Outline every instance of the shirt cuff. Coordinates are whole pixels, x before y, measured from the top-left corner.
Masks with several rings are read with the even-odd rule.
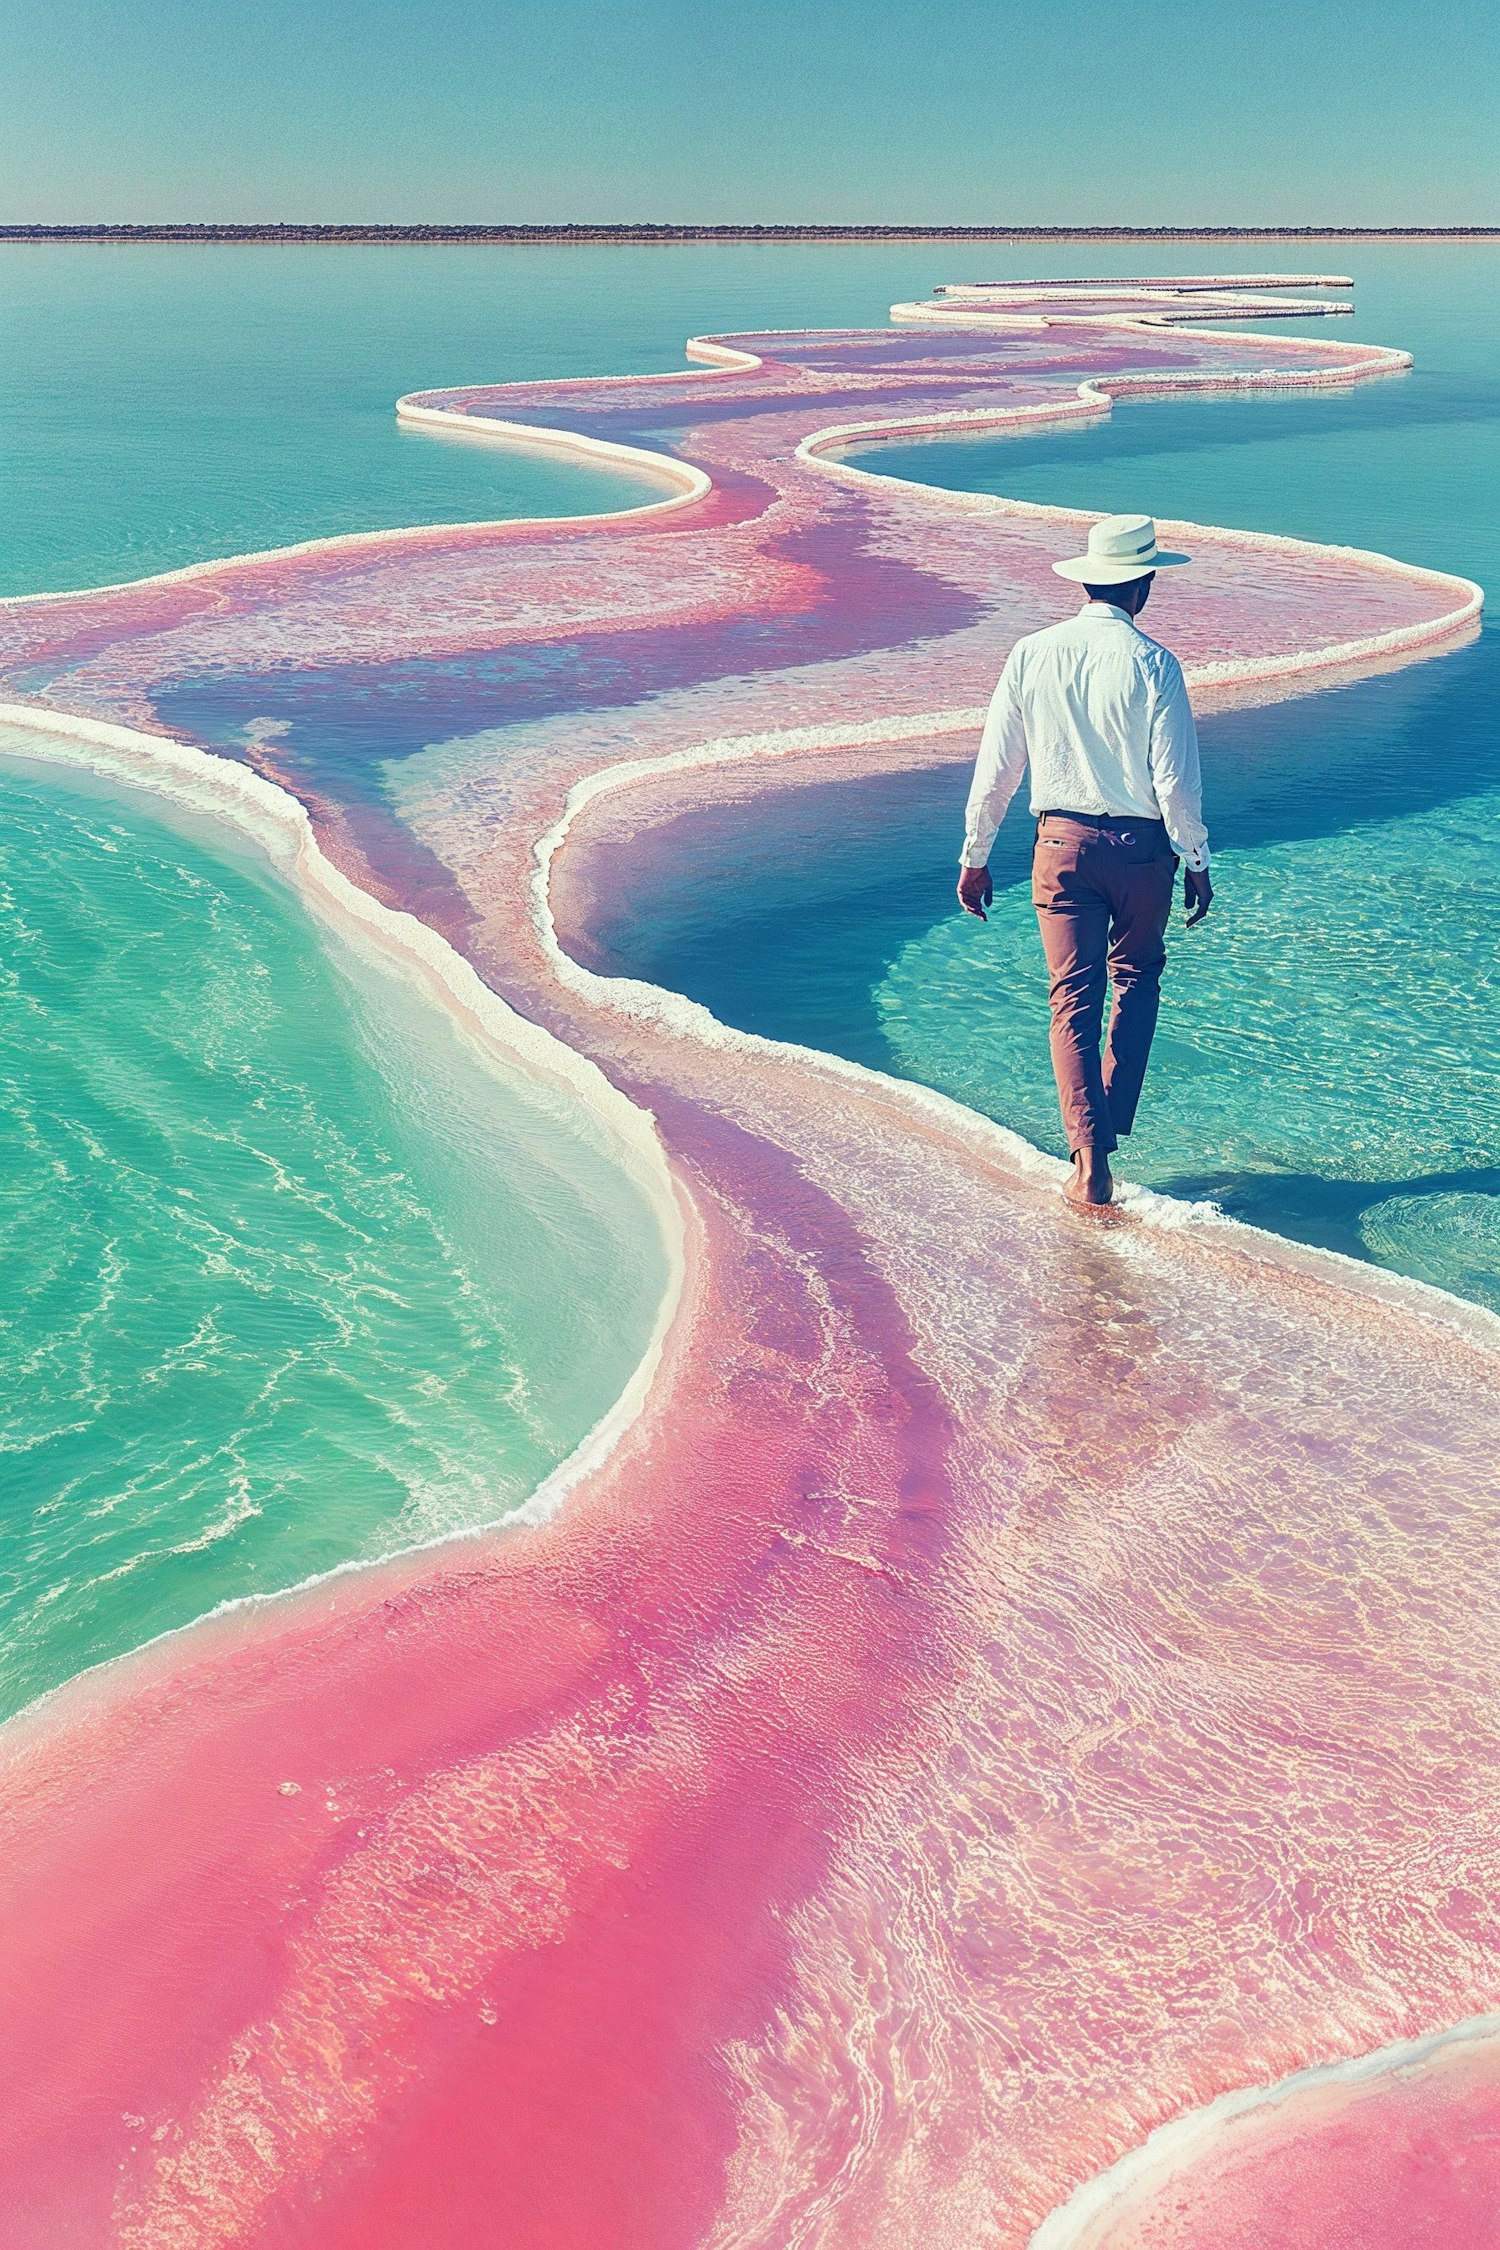
[[[1182,856],[1185,868],[1194,872],[1205,872],[1209,867],[1211,856],[1208,846],[1204,845],[1184,850]]]

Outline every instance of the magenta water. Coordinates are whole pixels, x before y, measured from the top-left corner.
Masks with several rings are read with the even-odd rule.
[[[592,917],[665,808],[755,798],[778,758],[833,775],[948,766],[1006,640],[1059,599],[1050,564],[1080,520],[865,479],[820,449],[827,419],[1048,410],[1107,385],[1394,380],[1390,352],[1119,323],[1113,304],[1027,333],[734,336],[688,376],[425,395],[418,410],[658,445],[661,505],[594,525],[445,527],[334,542],[5,614],[10,690],[80,754],[173,774],[281,821],[300,882],[415,962],[453,1023],[507,1003],[532,1023],[527,1065],[660,1168],[662,1241],[677,1245],[670,1322],[621,1414],[523,1533],[457,1540],[221,1617],[72,1687],[0,1738],[6,1931],[0,2151],[8,2204],[34,2234],[145,2244],[622,2243],[895,2246],[919,2233],[1017,2244],[1159,2124],[1315,2064],[1361,2057],[1480,2013],[1494,1985],[1495,1766],[1486,1621],[1495,1600],[1493,1318],[1411,1282],[1142,1196],[1099,1225],[1066,1209],[1052,1162],[969,1107],[828,1055],[738,1035],[679,995],[591,970]],[[1205,702],[1284,697],[1332,672],[1405,682],[1474,632],[1475,592],[1452,572],[1203,528],[1173,621]]]

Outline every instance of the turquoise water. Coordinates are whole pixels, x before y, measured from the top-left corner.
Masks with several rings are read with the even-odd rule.
[[[957,245],[953,244],[508,248],[0,245],[0,593],[89,585],[322,534],[432,520],[578,511],[647,496],[627,481],[398,428],[391,408],[402,392],[454,383],[677,368],[688,334],[758,327],[881,323],[892,301],[926,296],[935,280],[1139,270],[1143,250],[1128,245]],[[1445,289],[1466,304],[1494,281],[1493,250],[1360,247],[1358,331],[1389,341],[1442,318]],[[1286,262],[1345,271],[1350,246],[1249,244],[1212,253],[1230,269]],[[1156,246],[1147,267],[1194,265],[1204,245]]]
[[[924,294],[934,276],[930,254],[909,248],[894,256],[807,250],[351,248],[0,245],[0,594],[90,585],[323,534],[430,521],[576,512],[661,497],[659,487],[397,426],[393,403],[404,391],[474,382],[678,367],[689,333],[772,321],[881,320],[894,295]]]
[[[1292,394],[1125,402],[1103,419],[1029,439],[940,440],[866,448],[848,456],[864,467],[943,486],[1108,511],[1148,506],[1147,513],[1370,547],[1495,584],[1500,556],[1500,309],[1500,244],[1464,246],[1344,245],[1345,271],[1357,268],[1354,318],[1257,324],[1269,331],[1391,344],[1414,352],[1412,372],[1335,394]],[[1305,254],[1280,245],[1291,264]]]
[[[0,1711],[94,1661],[234,1598],[501,1515],[516,1506],[614,1401],[645,1346],[665,1275],[652,1217],[570,1115],[540,1100],[516,1071],[487,1066],[400,976],[320,931],[255,847],[183,814],[166,823],[152,801],[7,757],[0,764],[0,1236]]]
[[[503,1512],[532,1487],[618,1393],[648,1331],[662,1279],[654,1227],[606,1158],[564,1131],[521,1083],[483,1068],[401,983],[332,943],[249,846],[136,799],[7,759],[0,763],[0,1131],[5,1149],[0,1455],[0,1707],[224,1599]],[[349,528],[610,506],[644,493],[627,481],[397,430],[397,394],[442,383],[676,366],[690,331],[875,321],[940,278],[1136,269],[1141,250],[897,245],[542,251],[0,248],[0,591],[74,587]],[[1494,871],[1500,822],[1494,638],[1469,653],[1343,694],[1212,723],[1206,741],[1223,905],[1174,959],[1167,1027],[1131,1169],[1260,1220],[1498,1301]],[[770,795],[755,815],[663,838],[673,881],[626,891],[605,938],[623,963],[705,998],[721,1016],[931,1080],[1056,1147],[1021,821],[1002,834],[999,913],[985,932],[949,910],[963,772]],[[1416,349],[1418,374],[1339,399],[1139,405],[1062,439],[882,451],[883,467],[1039,497],[1259,524],[1377,545],[1494,580],[1499,540],[1494,250],[1359,247],[1359,333]],[[1307,245],[1288,262],[1338,265],[1351,253]],[[1147,264],[1196,262],[1188,244]],[[1266,264],[1255,243],[1225,264]]]
[[[1176,942],[1147,1102],[1121,1166],[1128,1175],[1500,1306],[1500,729],[1500,641],[1491,627],[1472,648],[1390,678],[1204,726],[1206,784],[1220,898],[1209,924]],[[997,907],[987,928],[955,915],[950,896],[968,769],[770,795],[754,815],[692,816],[659,838],[640,882],[615,901],[603,932],[603,961],[691,993],[732,1024],[825,1047],[939,1087],[1064,1154],[1047,1059],[1045,985],[1027,886],[1030,825],[1014,811],[996,849]],[[1360,248],[1358,333],[1413,349],[1416,371],[1339,396],[1157,402],[1119,407],[1108,421],[1031,440],[940,441],[865,449],[861,466],[952,487],[1260,528],[1381,548],[1500,585],[1500,252]],[[1168,600],[1146,619],[1170,639]]]

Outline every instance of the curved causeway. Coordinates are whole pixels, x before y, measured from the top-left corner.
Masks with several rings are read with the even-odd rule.
[[[1433,1292],[1147,1196],[1098,1226],[1064,1209],[1050,1162],[949,1100],[812,1053],[732,1033],[680,998],[586,969],[589,914],[645,803],[733,793],[751,820],[757,782],[951,758],[1014,637],[1060,611],[1050,559],[1078,538],[1077,515],[892,483],[838,460],[853,436],[1057,419],[1144,389],[1347,383],[1400,371],[1401,354],[1205,327],[1263,309],[1253,288],[1196,280],[957,298],[884,331],[713,338],[694,373],[426,394],[402,412],[599,458],[652,458],[668,496],[634,515],[370,534],[0,609],[2,714],[143,776],[214,772],[310,826],[305,873],[350,913],[363,893],[425,957],[440,1004],[478,1006],[472,981],[538,1030],[495,1032],[602,1110],[675,1202],[677,1297],[637,1391],[569,1473],[566,1505],[521,1531],[448,1542],[214,1618],[75,1682],[1,1731],[0,2195],[18,2239],[161,2250],[240,2246],[698,2250],[1022,2249],[1038,2227],[1161,2126],[1242,2090],[1438,2033],[1495,2005],[1500,1759],[1491,1714],[1500,1322]],[[1435,655],[1475,631],[1477,588],[1368,554],[1172,524],[1202,559],[1161,598],[1201,702],[1260,699]]]

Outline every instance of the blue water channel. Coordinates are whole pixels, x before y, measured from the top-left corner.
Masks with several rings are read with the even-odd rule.
[[[1500,1027],[1496,1009],[1500,946],[1500,642],[1491,626],[1473,646],[1400,674],[1204,725],[1206,788],[1220,897],[1209,924],[1174,943],[1165,1012],[1145,1107],[1122,1166],[1127,1175],[1293,1236],[1382,1264],[1500,1306]],[[995,850],[996,910],[985,928],[954,914],[951,893],[968,767],[768,793],[753,810],[684,817],[652,853],[652,897],[617,897],[601,933],[605,961],[697,997],[728,1023],[822,1047],[941,1088],[1059,1154],[1065,1153],[1048,1066],[1045,982],[1027,884],[1031,829],[1018,802]],[[1414,350],[1414,372],[1340,395],[1125,404],[1105,422],[1029,440],[938,441],[868,449],[862,467],[955,488],[1264,529],[1372,547],[1500,584],[1500,382],[1495,375],[1500,258],[1492,250],[1384,252],[1357,331]],[[1146,619],[1170,639],[1170,595]]]
[[[0,1530],[1,1707],[219,1602],[510,1509],[617,1394],[649,1329],[663,1274],[651,1218],[596,1144],[570,1141],[518,1081],[483,1069],[427,1010],[317,932],[280,880],[234,839],[9,755],[0,764],[0,1044],[5,1048]],[[874,322],[936,281],[1034,271],[1038,251],[908,244],[600,250],[0,248],[0,592],[73,588],[345,529],[628,504],[631,482],[397,429],[397,394],[447,383],[674,367],[692,331]],[[1204,743],[1221,900],[1209,925],[1175,947],[1157,1063],[1129,1169],[1272,1226],[1500,1304],[1500,1135],[1495,1112],[1500,765],[1494,636],[1381,682],[1209,723]],[[615,899],[600,938],[616,965],[694,994],[725,1019],[923,1079],[1060,1148],[1045,1050],[1045,989],[1024,883],[1028,828],[1013,816],[997,849],[998,912],[985,930],[955,917],[950,896],[966,770],[770,793],[748,811],[696,816],[663,839],[672,879]],[[868,465],[961,486],[1349,540],[1500,583],[1500,388],[1494,376],[1500,261],[1492,249],[1360,247],[1356,333],[1414,349],[1416,373],[1343,396],[1131,405],[1086,430],[1024,442],[881,449]],[[1140,270],[1140,246],[1049,250],[1048,271]],[[1339,267],[1348,252],[1310,244],[1296,262]]]

